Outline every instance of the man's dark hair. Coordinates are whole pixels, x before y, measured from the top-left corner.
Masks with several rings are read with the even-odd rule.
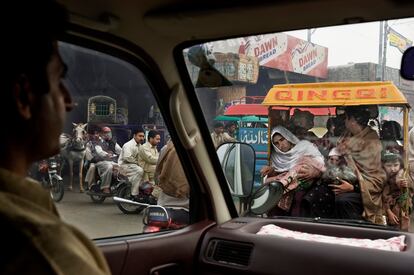
[[[139,133],[144,133],[146,132],[142,129],[144,128],[136,127],[132,129],[132,134],[135,135]]]
[[[100,127],[97,125],[91,124],[93,123],[88,123],[87,129],[89,134],[95,134],[100,132],[101,127]]]
[[[226,124],[226,128],[229,128],[234,125],[235,126],[237,127],[237,123],[233,122],[235,121],[231,121]]]
[[[8,3],[4,10],[7,16],[2,16],[0,20],[1,24],[4,28],[2,32],[1,60],[3,69],[0,83],[0,87],[4,101],[9,103],[12,96],[12,92],[15,84],[21,82],[23,77],[27,78],[36,92],[42,91],[49,92],[49,85],[47,77],[46,68],[54,52],[54,48],[53,43],[62,36],[67,27],[68,17],[66,10],[59,4],[51,0],[41,0],[37,1],[27,0],[17,0]],[[4,104],[5,108],[1,108],[4,114],[15,108],[14,104]]]
[[[216,122],[213,127],[214,127],[214,129],[221,127],[224,127],[224,124],[221,122]]]
[[[154,130],[150,130],[148,133],[147,139],[149,140],[150,138],[154,138],[158,135],[160,135],[160,134],[159,132]]]

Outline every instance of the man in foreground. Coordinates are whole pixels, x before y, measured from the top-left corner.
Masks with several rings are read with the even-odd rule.
[[[55,206],[48,193],[34,180],[26,178],[27,172],[32,163],[59,153],[59,136],[62,132],[66,113],[72,109],[73,104],[69,93],[61,81],[65,75],[66,69],[58,52],[57,37],[65,31],[67,14],[61,6],[50,0],[35,1],[21,0],[8,3],[5,19],[1,19],[4,27],[2,49],[2,64],[5,69],[1,78],[2,106],[0,112],[8,129],[8,134],[0,136],[0,224],[2,224],[2,242],[3,248],[0,253],[0,274],[110,274],[108,267],[102,254],[87,237],[75,228],[66,224],[60,219]]]

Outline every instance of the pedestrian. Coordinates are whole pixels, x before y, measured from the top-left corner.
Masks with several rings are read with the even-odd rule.
[[[231,121],[226,124],[226,130],[225,132],[231,137],[235,139],[236,139],[237,135],[237,124],[235,122]]]
[[[214,130],[211,134],[212,140],[214,145],[216,149],[222,144],[228,142],[235,142],[236,140],[237,139],[230,137],[228,133],[224,132],[224,127],[223,123],[219,122],[216,122],[214,125]]]

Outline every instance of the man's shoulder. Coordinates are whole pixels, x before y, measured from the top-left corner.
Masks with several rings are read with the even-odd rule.
[[[127,147],[131,147],[137,145],[136,141],[133,139],[132,139],[128,141],[122,146],[122,148]]]
[[[71,274],[76,270],[87,269],[93,274],[98,274],[105,269],[105,263],[94,262],[102,257],[85,235],[73,227],[63,222],[56,213],[43,207],[30,202],[27,199],[4,192],[0,192],[0,222],[2,226],[3,237],[2,244],[9,248],[3,253],[0,253],[0,258],[4,255],[10,255],[8,265],[12,266],[18,262],[25,265],[23,269],[16,265],[16,270],[29,270],[34,274],[48,273],[46,274],[65,273]],[[67,266],[64,262],[71,262],[73,266]],[[89,259],[89,264],[85,264]],[[0,270],[4,267],[0,265]]]
[[[148,142],[147,142],[142,145],[140,146],[143,148],[148,149],[152,148],[152,145]]]
[[[28,190],[31,194],[27,196],[2,190],[0,190],[0,215],[1,219],[7,219],[11,222],[20,222],[24,221],[26,223],[39,223],[37,224],[59,222],[60,219],[52,202],[49,198],[49,194],[45,194],[37,190],[35,195],[34,190]]]

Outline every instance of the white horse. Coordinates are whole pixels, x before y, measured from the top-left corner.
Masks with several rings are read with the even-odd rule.
[[[70,180],[69,183],[69,190],[72,190],[73,182],[73,164],[78,161],[79,165],[79,188],[80,192],[84,192],[83,183],[83,170],[84,162],[86,151],[87,135],[86,128],[87,124],[79,123],[77,124],[73,123],[74,129],[73,127],[72,136],[65,134],[61,134],[60,138],[61,152],[61,156],[66,159],[69,165]]]

